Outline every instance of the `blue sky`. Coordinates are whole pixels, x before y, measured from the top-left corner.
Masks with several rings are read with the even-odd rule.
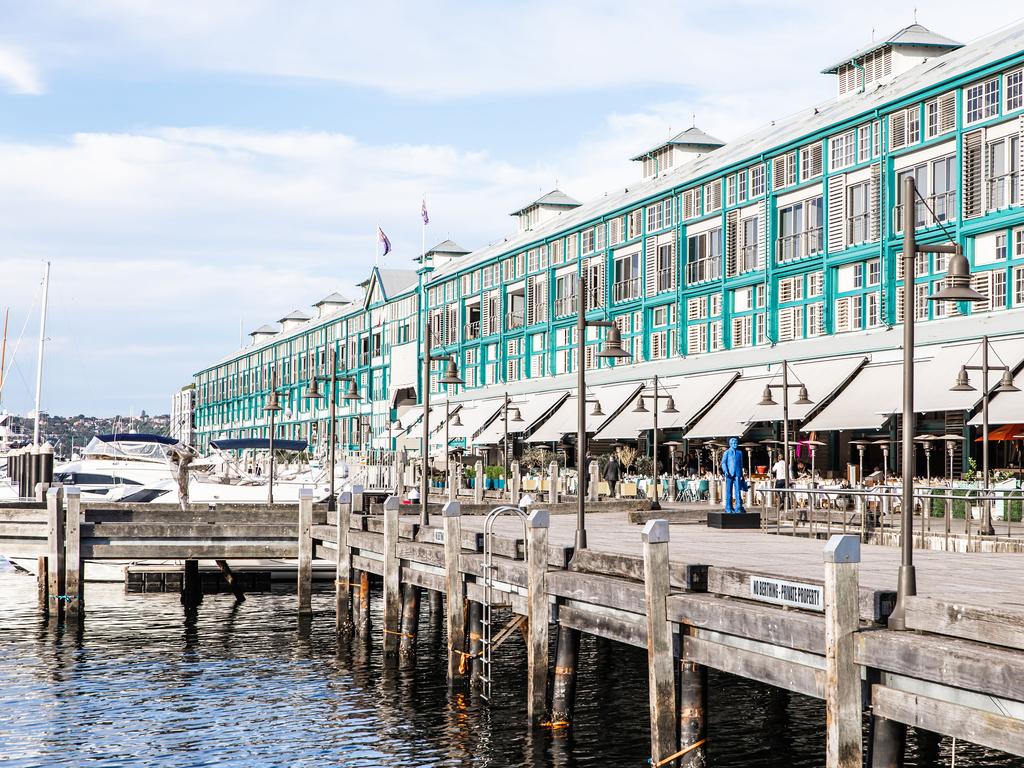
[[[584,201],[639,177],[628,157],[696,121],[703,129],[726,140],[832,96],[834,83],[818,70],[872,39],[911,23],[914,5],[870,0],[849,8],[794,0],[786,2],[643,1],[356,3],[323,0],[285,1],[0,0],[0,308],[11,307],[8,354],[17,347],[1,406],[22,414],[31,409],[42,261],[53,262],[43,409],[58,413],[167,412],[170,393],[198,369],[237,348],[240,324],[246,332],[336,290],[352,295],[373,262],[373,234],[378,221],[396,246],[385,265],[406,268],[420,249],[419,203],[425,193],[431,215],[429,242],[451,237],[471,249],[502,238],[513,228],[507,213],[556,185]],[[968,18],[952,0],[916,3],[921,23],[964,42],[1015,21],[1022,14],[1012,2],[979,3]]]

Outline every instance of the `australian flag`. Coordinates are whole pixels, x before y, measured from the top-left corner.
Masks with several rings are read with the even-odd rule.
[[[389,239],[380,227],[378,227],[378,238],[379,242],[383,244],[383,252],[382,256],[386,256],[391,250],[391,243]]]
[[[425,199],[423,199],[421,207],[421,215],[424,225],[429,224],[429,218],[428,211],[426,206]]]

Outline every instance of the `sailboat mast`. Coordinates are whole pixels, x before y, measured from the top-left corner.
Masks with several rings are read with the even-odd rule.
[[[4,320],[4,324],[2,342],[0,342],[0,405],[2,405],[3,387],[4,389],[6,366],[5,367],[9,314],[9,307],[5,309]]]
[[[35,397],[35,407],[33,437],[33,446],[38,447],[40,443],[40,412],[45,333],[46,323],[50,264],[48,260],[45,264],[43,282],[43,290],[38,347],[36,380]]]

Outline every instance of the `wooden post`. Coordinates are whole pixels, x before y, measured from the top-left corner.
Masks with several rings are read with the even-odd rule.
[[[474,687],[482,686],[483,666],[482,652],[483,648],[483,607],[482,603],[470,600],[468,610],[468,651],[470,659],[470,684]]]
[[[520,472],[520,465],[518,460],[513,460],[510,464],[510,500],[512,505],[518,506],[521,494],[521,484],[522,478]]]
[[[363,495],[364,491],[364,486],[356,484],[358,485],[352,485],[351,495],[352,497],[352,514],[360,514],[364,513],[364,499]]]
[[[827,738],[826,743],[826,768],[862,768],[862,710],[860,669],[855,659],[855,640],[859,625],[859,582],[860,542],[858,537],[850,535],[832,535],[824,550],[825,574],[824,598],[825,602],[826,683],[825,693]]]
[[[359,571],[358,600],[358,633],[361,638],[367,639],[371,632],[370,597],[370,586],[369,573],[366,571]]]
[[[556,655],[552,688],[551,721],[554,727],[563,727],[571,724],[574,713],[578,656],[579,654],[580,636],[578,630],[559,624],[556,642]]]
[[[336,633],[348,635],[353,631],[351,589],[353,575],[351,565],[351,550],[348,543],[352,508],[352,493],[347,491],[338,495],[336,526],[336,540],[337,544],[335,585],[336,591]]]
[[[401,628],[399,647],[400,666],[404,668],[415,668],[416,656],[416,641],[420,614],[421,588],[411,583],[402,584],[402,605]]]
[[[44,613],[48,611],[48,606],[49,602],[48,595],[48,558],[40,555],[37,559],[37,571],[36,575],[37,581],[37,598],[39,607]]]
[[[299,490],[298,528],[298,548],[297,591],[298,613],[302,615],[311,614],[312,572],[312,537],[311,533],[313,496],[312,489],[303,488]]]
[[[186,609],[193,609],[203,602],[203,597],[201,580],[198,563],[197,559],[186,559],[184,565],[184,570],[182,586],[181,601]]]
[[[405,474],[407,463],[406,451],[401,450],[396,453],[394,469],[394,494],[400,498],[405,494]]]
[[[384,529],[383,577],[384,599],[383,626],[385,655],[394,655],[397,651],[400,632],[401,599],[400,588],[400,564],[397,555],[397,545],[399,533],[399,510],[400,502],[398,496],[388,496],[383,505]]]
[[[874,716],[872,722],[871,768],[903,768],[906,742],[907,726],[896,721]]]
[[[229,563],[225,560],[219,559],[215,561],[235,599],[236,603],[244,602],[246,598],[241,583],[237,578],[231,569]]]
[[[595,502],[599,500],[599,485],[600,479],[599,466],[597,460],[592,460],[588,466],[589,478],[587,493],[587,501]]]
[[[648,520],[642,532],[648,661],[648,680],[651,726],[651,762],[656,764],[675,752],[676,734],[674,660],[671,626],[668,621],[666,600],[669,592],[669,562],[668,558],[669,528],[667,520]]]
[[[47,493],[50,487],[50,483],[44,482],[36,482],[34,497],[36,501],[41,502],[45,501]]]
[[[79,618],[84,614],[83,595],[83,563],[81,557],[81,491],[76,485],[64,488],[66,498],[65,509],[65,586],[64,593],[67,597],[65,608],[67,619]]]
[[[545,715],[548,666],[548,641],[549,603],[546,591],[546,583],[549,512],[542,510],[533,510],[529,516],[527,530],[528,633],[527,646],[528,658],[527,699],[528,715],[531,725],[539,726]]]
[[[679,686],[680,690],[679,703],[679,729],[681,750],[689,749],[679,760],[679,768],[704,768],[706,764],[706,751],[705,747],[707,718],[707,667],[690,661],[682,660],[679,666]]]
[[[450,685],[455,679],[465,676],[466,668],[464,663],[465,645],[465,624],[464,601],[465,589],[460,567],[461,539],[461,509],[459,501],[450,501],[445,504],[442,509],[444,532],[445,580],[448,650],[448,680]]]
[[[48,596],[47,612],[50,616],[59,617],[62,611],[63,598],[65,594],[65,547],[64,534],[65,516],[62,508],[63,498],[62,487],[52,488],[47,492],[48,534],[47,564],[48,568],[47,584]]]
[[[473,495],[475,504],[482,504],[484,497],[484,479],[483,464],[482,460],[475,461],[474,469],[475,473],[474,478],[474,491]]]
[[[448,496],[449,500],[457,498],[459,491],[459,476],[457,463],[449,460],[447,477],[448,489]]]
[[[549,463],[549,495],[548,499],[549,503],[554,504],[559,503],[559,473],[558,464],[555,460]]]

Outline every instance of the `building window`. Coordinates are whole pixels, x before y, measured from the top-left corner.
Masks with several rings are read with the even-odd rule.
[[[735,205],[737,201],[736,194],[736,183],[737,179],[736,175],[733,175],[726,178],[726,202],[727,206],[731,206]]]
[[[738,183],[738,202],[744,202],[747,198],[747,172],[741,172],[737,175]]]
[[[1009,73],[1005,77],[1005,112],[1011,112],[1024,108],[1024,69],[1019,69]]]
[[[692,284],[721,278],[721,228],[717,227],[709,231],[688,237],[687,262],[687,283]]]
[[[824,277],[823,272],[818,271],[807,274],[807,295],[809,298],[822,296],[824,291]]]
[[[920,198],[915,200],[915,227],[921,227],[956,218],[956,195],[955,156],[950,155],[897,172],[896,202],[893,225],[895,231],[903,231],[903,180],[908,176],[913,176]],[[934,212],[934,219],[928,209]]]
[[[625,301],[638,298],[640,290],[640,255],[638,251],[625,256],[619,257],[614,260],[613,268],[614,272],[613,297],[616,302]]]
[[[562,275],[556,277],[556,281],[555,316],[562,316],[573,314],[576,310],[576,297],[578,281],[576,274],[571,273]]]
[[[871,157],[871,132],[870,125],[863,125],[858,130],[859,141],[858,154],[858,158],[859,162],[867,162]]]
[[[1024,267],[1016,267],[1013,272],[1014,280],[1014,285],[1013,302],[1015,306],[1024,305]]]
[[[1008,255],[1007,240],[1007,235],[1004,233],[998,233],[995,238],[995,259],[999,261],[1005,261]]]
[[[763,165],[758,165],[750,169],[750,191],[751,197],[755,198],[764,194],[765,190],[765,170]]]
[[[867,262],[867,282],[868,286],[878,286],[881,282],[881,263],[879,259],[875,259]]]
[[[738,227],[741,238],[739,250],[739,264],[741,273],[760,269],[758,254],[758,217],[752,216],[741,220]]]
[[[856,132],[852,130],[836,136],[831,139],[831,170],[839,170],[854,165],[856,161]]]
[[[1019,200],[1018,172],[1019,168],[1019,137],[1012,136],[988,143],[986,150],[988,154],[987,203],[988,210],[994,210],[1017,204]]]
[[[1014,230],[1014,253],[1015,257],[1024,257],[1024,228]]]
[[[970,86],[966,89],[965,104],[966,108],[965,119],[968,124],[977,122],[998,115],[998,78],[993,78],[987,81]]]
[[[779,209],[779,236],[777,246],[777,260],[783,263],[820,253],[822,249],[822,198],[819,196]]]
[[[656,291],[661,292],[674,288],[673,279],[673,262],[674,248],[672,243],[659,245],[657,252],[656,276],[657,280]]]
[[[823,162],[822,161],[823,146],[821,142],[817,142],[800,149],[800,180],[804,181],[821,175]]]
[[[669,198],[647,207],[647,231],[652,232],[660,230],[673,225],[672,206],[672,199]]]
[[[853,278],[852,280],[854,289],[860,289],[864,287],[864,263],[859,263],[854,265],[853,266]]]
[[[869,238],[869,221],[870,181],[848,186],[847,191],[847,220],[846,245],[852,245],[867,242]]]

